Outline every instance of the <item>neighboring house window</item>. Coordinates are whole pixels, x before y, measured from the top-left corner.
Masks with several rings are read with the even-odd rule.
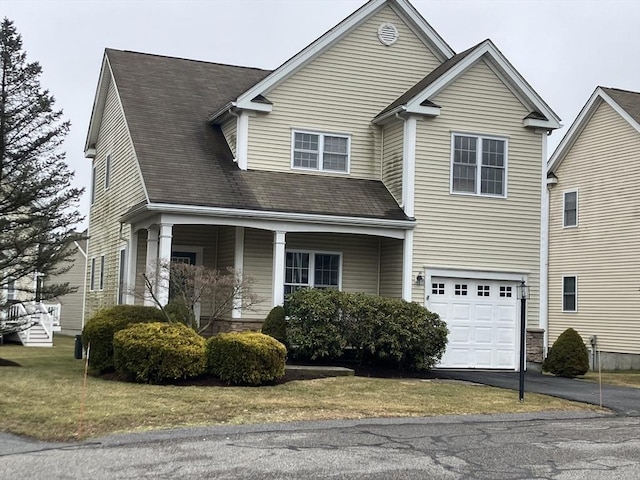
[[[90,290],[95,290],[95,273],[96,261],[95,257],[91,259],[90,280]]]
[[[505,197],[507,189],[507,141],[504,139],[454,134],[452,144],[451,189],[452,193],[460,193],[480,195]]]
[[[99,290],[103,290],[104,286],[105,274],[105,257],[103,254],[100,258],[100,267],[99,286]]]
[[[105,190],[109,188],[110,184],[111,163],[111,159],[110,155],[107,155],[105,162],[105,179],[104,186]]]
[[[126,280],[125,276],[126,272],[126,249],[121,249],[119,253],[119,268],[117,302],[119,304],[125,304],[125,296]]]
[[[577,312],[577,276],[563,276],[563,297],[562,312]]]
[[[293,131],[292,164],[293,168],[307,169],[340,172],[349,172],[350,144],[350,137],[345,135],[315,133],[313,132]]]
[[[286,252],[285,280],[285,294],[291,293],[301,288],[331,288],[340,289],[341,258],[341,254],[331,253],[307,252]]]
[[[578,219],[578,195],[577,191],[570,191],[564,193],[563,207],[563,227],[576,227]]]
[[[90,200],[91,205],[93,205],[95,201],[96,191],[95,193],[96,187],[96,168],[94,165],[92,169],[91,184]]]
[[[7,292],[6,296],[8,301],[15,300],[17,299],[16,283],[15,279],[8,279],[7,282]]]

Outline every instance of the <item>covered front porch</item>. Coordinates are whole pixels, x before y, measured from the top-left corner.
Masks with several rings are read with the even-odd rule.
[[[177,260],[220,270],[230,267],[254,278],[252,289],[261,300],[250,309],[235,308],[222,318],[215,318],[209,334],[233,330],[258,329],[271,308],[284,303],[285,295],[299,287],[336,288],[340,290],[411,299],[412,279],[413,222],[304,215],[305,219],[230,216],[185,214],[159,212],[141,219],[135,217],[129,222],[130,236],[124,250],[122,281],[132,287],[124,290],[123,302],[150,305],[156,304],[145,292],[143,274],[158,281],[156,295],[162,305],[170,301],[170,279],[167,274],[157,274],[157,265]],[[210,319],[209,305],[199,305],[196,309],[196,318],[201,325]]]

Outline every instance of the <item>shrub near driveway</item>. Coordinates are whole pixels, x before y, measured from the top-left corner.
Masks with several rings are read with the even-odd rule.
[[[415,303],[360,293],[348,293],[332,290],[303,289],[287,296],[287,334],[293,354],[301,358],[334,360],[342,356],[348,349],[355,350],[361,363],[390,364],[402,368],[417,371],[429,370],[440,360],[446,347],[448,330],[438,315]]]
[[[114,362],[116,371],[126,379],[142,383],[149,383],[158,384],[180,379],[196,377],[204,373],[206,364],[205,355],[205,340],[192,329],[181,323],[138,323],[117,332],[114,336],[113,344],[114,354]]]

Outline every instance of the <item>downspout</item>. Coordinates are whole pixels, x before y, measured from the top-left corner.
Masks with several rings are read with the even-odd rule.
[[[544,331],[543,336],[543,356],[545,357],[548,350],[548,340],[549,336],[548,329],[548,284],[549,254],[549,212],[550,206],[549,191],[549,187],[547,183],[547,140],[548,132],[542,133],[542,162],[543,166],[542,170],[541,189],[541,232],[540,255],[540,301],[539,308],[540,316],[539,327]]]

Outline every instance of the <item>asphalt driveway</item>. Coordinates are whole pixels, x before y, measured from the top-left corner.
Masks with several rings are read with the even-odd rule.
[[[525,375],[525,402],[527,392],[538,393],[590,404],[599,405],[614,411],[619,415],[640,416],[640,389],[615,386],[603,384],[601,392],[599,384],[578,379],[569,379],[528,371]],[[461,370],[457,371],[441,369],[434,372],[437,378],[460,380],[515,390],[519,390],[519,372],[508,372]]]

